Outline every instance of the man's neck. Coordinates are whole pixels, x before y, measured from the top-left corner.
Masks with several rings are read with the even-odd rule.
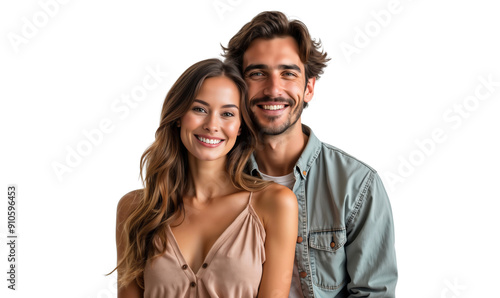
[[[260,171],[265,174],[272,176],[283,176],[292,172],[295,165],[306,145],[309,137],[303,133],[300,120],[285,132],[279,135],[267,135],[262,142],[258,144],[255,154],[256,160]]]

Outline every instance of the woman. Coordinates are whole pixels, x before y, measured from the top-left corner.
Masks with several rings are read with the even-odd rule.
[[[141,156],[141,172],[144,188],[127,194],[119,202],[117,212],[118,297],[275,297],[288,297],[292,273],[297,227],[297,201],[290,189],[246,175],[243,171],[256,142],[256,135],[247,111],[246,86],[237,69],[216,59],[209,59],[197,63],[186,70],[171,88],[163,104],[160,124],[153,143]]]

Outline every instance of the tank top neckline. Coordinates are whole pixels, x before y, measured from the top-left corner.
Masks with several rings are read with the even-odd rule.
[[[226,239],[230,236],[232,231],[234,230],[238,223],[245,219],[245,216],[249,214],[255,217],[259,226],[260,226],[265,235],[265,230],[261,223],[259,218],[255,211],[251,205],[251,201],[253,192],[250,192],[249,198],[248,202],[246,206],[238,215],[228,226],[217,239],[209,250],[207,254],[204,259],[203,264],[207,266],[211,263],[212,259],[217,255],[217,252],[224,243]],[[167,240],[171,245],[176,256],[177,261],[179,262],[180,267],[184,266],[188,267],[186,269],[199,278],[207,270],[200,270],[204,267],[201,265],[197,272],[194,272],[190,266],[187,263],[183,255],[172,231],[170,225],[167,225]]]

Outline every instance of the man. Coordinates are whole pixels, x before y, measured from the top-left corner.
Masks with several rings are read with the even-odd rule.
[[[312,40],[305,25],[297,20],[290,20],[281,12],[263,12],[242,27],[223,49],[225,58],[240,67],[248,86],[248,100],[253,120],[260,130],[261,135],[258,147],[249,164],[251,174],[280,183],[292,189],[297,196],[299,207],[299,221],[294,273],[289,297],[394,297],[397,278],[393,222],[390,204],[380,178],[375,170],[339,149],[319,141],[309,127],[301,124],[301,112],[313,98],[315,83],[322,73],[328,59],[325,53],[320,50],[321,44]]]

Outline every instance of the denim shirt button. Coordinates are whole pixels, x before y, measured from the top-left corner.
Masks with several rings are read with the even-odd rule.
[[[297,243],[299,243],[299,244],[303,242],[303,238],[300,236],[298,236],[297,239]]]
[[[333,248],[335,247],[335,243],[333,241],[330,243],[330,247]]]
[[[301,278],[303,278],[307,277],[307,273],[305,271],[301,271],[303,272],[299,272],[301,273],[299,274]]]

